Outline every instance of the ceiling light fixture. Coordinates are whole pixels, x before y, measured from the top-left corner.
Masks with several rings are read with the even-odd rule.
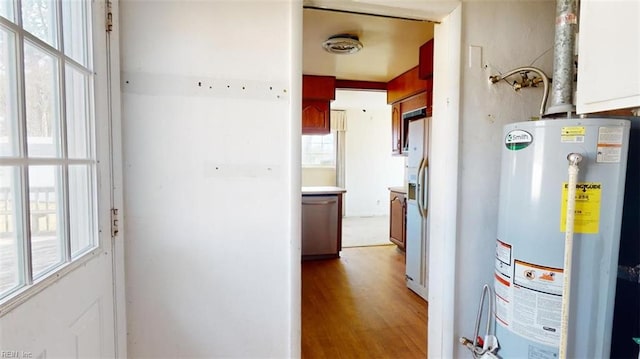
[[[351,54],[355,53],[359,51],[363,48],[363,44],[359,40],[358,36],[349,34],[339,34],[330,37],[322,43],[323,48],[328,52],[334,54]]]

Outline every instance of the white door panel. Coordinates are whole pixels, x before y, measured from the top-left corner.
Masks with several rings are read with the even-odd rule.
[[[111,275],[105,268],[110,268],[111,257],[109,253],[98,253],[95,257],[15,308],[0,319],[0,350],[29,353],[34,358],[77,358],[114,357],[113,302]],[[21,357],[28,358],[27,354]]]
[[[110,113],[107,38],[105,31],[106,8],[104,0],[90,1],[93,26],[93,66],[84,70],[79,64],[72,64],[89,76],[86,84],[94,83],[92,102],[90,108],[95,111],[95,122],[87,125],[95,130],[95,156],[84,161],[96,166],[96,171],[90,175],[96,176],[97,222],[99,246],[71,262],[66,263],[50,276],[32,284],[27,282],[21,292],[0,304],[0,356],[20,358],[107,358],[116,356],[115,308],[114,297],[122,297],[114,294],[113,264],[122,262],[122,253],[113,254],[114,242],[111,237],[111,209],[113,201],[112,189],[114,182],[122,182],[112,177],[111,168],[112,141],[119,141],[119,132],[112,132]],[[77,9],[62,8],[62,14],[69,10],[74,18],[73,28],[82,22],[82,17],[78,18]],[[3,22],[6,27],[22,36],[21,30],[14,24]],[[89,231],[89,237],[75,237],[82,243],[96,243],[88,239],[93,232]],[[7,165],[10,160],[22,165],[14,159],[0,158],[0,164]],[[66,102],[68,115],[73,109],[72,102]],[[69,99],[78,92],[68,88]],[[78,3],[64,2],[65,6]],[[59,57],[66,63],[69,58]],[[91,210],[86,216],[94,215]]]

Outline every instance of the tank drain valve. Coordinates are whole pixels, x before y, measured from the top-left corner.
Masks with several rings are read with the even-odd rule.
[[[484,340],[480,337],[477,337],[476,344],[471,340],[465,337],[461,337],[459,340],[460,343],[471,351],[474,357],[478,359],[499,358],[495,352],[499,349],[498,343],[496,337],[492,335],[487,335]]]

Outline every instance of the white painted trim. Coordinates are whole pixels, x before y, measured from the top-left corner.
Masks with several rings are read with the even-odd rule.
[[[125,286],[124,230],[126,224],[124,218],[123,172],[122,134],[121,96],[120,81],[120,37],[119,14],[119,0],[111,0],[112,6],[112,18],[113,24],[112,31],[108,37],[110,76],[111,122],[110,120],[111,144],[112,208],[119,209],[119,234],[111,240],[113,264],[112,271],[114,295],[115,353],[116,358],[127,358],[127,328]]]
[[[74,159],[52,158],[18,158],[16,157],[12,158],[6,157],[2,159],[2,165],[14,166],[27,165],[47,165],[52,166],[75,165],[95,165],[97,161],[93,159]]]
[[[452,13],[435,26],[434,73],[434,89],[431,146],[435,149],[430,156],[430,174],[431,188],[437,186],[439,190],[431,192],[429,237],[430,241],[429,269],[428,352],[428,358],[452,358],[454,354],[454,320],[456,300],[455,294],[457,225],[459,146],[459,133],[461,50],[462,4],[458,6]]]
[[[301,259],[301,175],[300,165],[301,161],[301,129],[302,105],[302,49],[303,9],[301,0],[293,0],[290,5],[291,13],[290,47],[291,51],[290,58],[291,63],[290,86],[291,91],[290,110],[290,141],[291,147],[288,152],[290,156],[289,163],[289,176],[291,183],[289,190],[291,203],[289,217],[289,223],[291,243],[290,264],[290,286],[291,290],[290,297],[291,302],[290,321],[290,358],[301,358]]]

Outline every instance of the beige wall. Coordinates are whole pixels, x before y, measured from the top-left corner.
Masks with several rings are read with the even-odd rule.
[[[335,168],[310,167],[308,168],[302,168],[301,175],[301,182],[302,186],[336,186],[336,172]]]

